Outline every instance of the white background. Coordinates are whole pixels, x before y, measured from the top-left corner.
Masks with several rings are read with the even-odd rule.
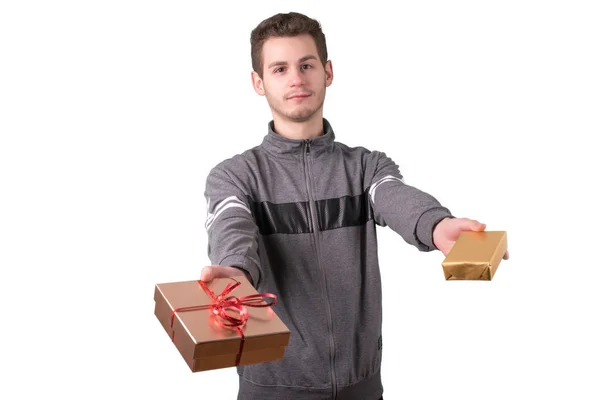
[[[2,389],[13,393],[5,398],[130,399],[236,398],[238,382],[234,368],[192,374],[153,315],[154,283],[196,279],[207,262],[204,189],[206,175],[214,164],[261,142],[271,115],[265,100],[252,92],[249,33],[260,21],[278,12],[298,11],[322,21],[336,78],[326,94],[325,113],[341,143],[385,151],[399,164],[407,182],[434,195],[457,216],[479,219],[491,230],[507,230],[511,259],[502,262],[492,282],[446,282],[441,267],[442,253],[420,253],[388,228],[380,229],[380,263],[384,281],[384,399],[598,399],[599,348],[598,173],[598,145],[592,144],[600,132],[600,15],[592,1],[445,1],[341,3],[279,1],[275,2],[123,1],[5,1],[0,7],[0,280]]]

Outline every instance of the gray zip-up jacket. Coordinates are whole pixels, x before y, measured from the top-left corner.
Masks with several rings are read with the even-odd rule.
[[[384,153],[360,147],[352,148],[336,141],[330,123],[323,118],[324,134],[311,140],[291,140],[276,134],[272,120],[268,125],[268,132],[261,144],[216,165],[210,172],[206,182],[208,246],[209,260],[215,265],[235,266],[249,274],[257,291],[277,294],[278,302],[272,308],[292,332],[283,360],[237,367],[240,377],[239,400],[378,400],[383,392],[380,374],[382,339],[382,300],[377,248],[376,225],[389,226],[407,242],[422,251],[435,251],[432,235],[435,226],[441,219],[452,216],[434,197],[405,183],[397,165]]]

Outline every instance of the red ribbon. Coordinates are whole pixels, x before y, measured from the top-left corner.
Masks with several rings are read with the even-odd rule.
[[[223,328],[236,330],[240,335],[241,339],[235,365],[238,366],[241,358],[245,341],[245,337],[243,329],[248,319],[248,311],[245,307],[269,307],[275,304],[277,300],[277,296],[270,293],[255,294],[242,297],[228,296],[234,289],[238,287],[242,283],[230,277],[236,283],[230,282],[218,296],[209,289],[203,281],[199,280],[198,282],[207,295],[211,298],[211,304],[176,308],[172,311],[171,318],[171,328],[173,328],[175,313],[180,312],[203,310],[210,309],[215,316],[218,324]],[[233,310],[239,312],[239,319],[228,314],[226,310]],[[263,298],[270,298],[274,301],[265,304]],[[175,339],[175,332],[173,329],[172,339],[173,343]]]

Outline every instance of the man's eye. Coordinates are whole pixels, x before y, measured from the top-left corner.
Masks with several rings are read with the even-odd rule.
[[[305,64],[303,65],[302,66],[303,69],[308,69],[312,68],[312,65],[308,64]]]
[[[283,72],[284,67],[283,69],[283,67],[280,67],[274,70],[275,73]]]

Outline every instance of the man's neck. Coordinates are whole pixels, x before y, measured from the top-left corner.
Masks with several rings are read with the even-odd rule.
[[[295,122],[284,119],[277,115],[273,115],[274,125],[274,131],[281,136],[290,139],[300,140],[303,139],[312,139],[317,137],[323,135],[323,118],[322,113],[316,113],[312,118],[304,122]]]

